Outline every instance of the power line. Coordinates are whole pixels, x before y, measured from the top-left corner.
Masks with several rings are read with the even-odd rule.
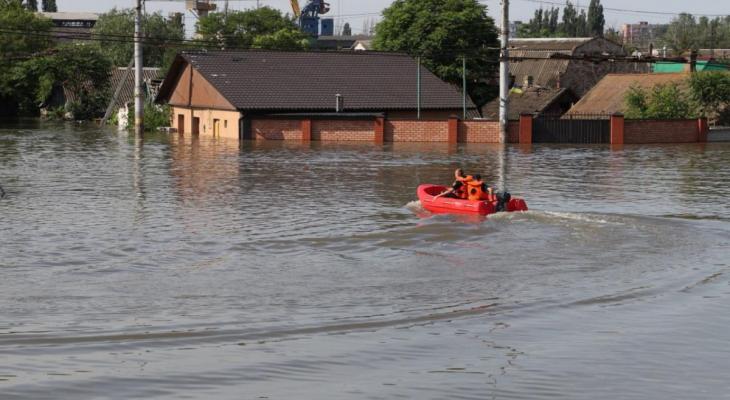
[[[690,14],[701,17],[724,17],[730,14],[697,14],[686,12],[676,12],[656,11],[638,10],[617,8],[605,7],[604,5],[603,10],[606,11],[621,12],[625,13],[638,14],[654,15],[677,16],[681,14]],[[519,1],[540,4],[546,4],[560,6],[565,6],[565,3],[555,1],[543,0],[517,0]],[[588,6],[578,6],[574,5],[577,9],[588,9]]]
[[[627,56],[574,56],[557,53],[549,57],[532,57],[510,56],[509,61],[548,60],[561,60],[580,61],[596,63],[606,62],[615,63],[652,63],[660,61],[670,61],[680,63],[687,63],[687,59],[681,58],[641,57]],[[44,32],[6,29],[0,27],[0,33],[50,38],[72,39],[96,42],[105,42],[134,44],[134,37],[126,35],[110,35],[86,33]],[[499,48],[486,47],[471,49],[447,49],[425,53],[424,56],[443,56],[464,57],[490,64],[496,64],[500,61],[496,52]],[[220,50],[222,45],[218,42],[194,39],[180,39],[146,38],[143,44],[154,47],[179,49],[186,45],[203,49]],[[225,46],[227,50],[264,50],[247,47]],[[519,50],[521,47],[514,47],[509,50]],[[393,54],[404,54],[404,52],[393,52]]]

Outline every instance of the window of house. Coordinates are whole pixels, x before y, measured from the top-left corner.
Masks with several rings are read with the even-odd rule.
[[[227,120],[224,120],[224,128],[227,128]]]

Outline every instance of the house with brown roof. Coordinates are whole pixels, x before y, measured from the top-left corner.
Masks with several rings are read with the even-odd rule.
[[[543,115],[561,115],[570,109],[578,99],[569,89],[562,88],[560,89],[536,87],[532,86],[523,89],[513,90],[509,93],[508,99],[509,103],[508,112],[508,120],[520,120],[520,115],[527,114],[531,114],[536,116]],[[489,102],[482,107],[482,117],[489,119],[499,119],[499,99],[497,98]]]
[[[590,58],[624,57],[626,53],[622,46],[604,38],[538,38],[516,39],[510,40],[510,57],[517,59],[510,62],[510,75],[514,77],[514,82],[519,83],[529,80],[535,85],[545,88],[558,89],[564,88],[569,89],[580,98],[586,93],[605,75],[611,73],[635,73],[648,72],[648,65],[635,63],[596,62]]]
[[[610,74],[606,76],[568,111],[566,115],[597,114],[612,114],[625,112],[625,99],[628,92],[632,87],[646,89],[650,89],[657,85],[665,85],[671,83],[676,83],[681,85],[685,85],[690,74],[686,73],[657,73],[655,74]]]
[[[418,65],[410,56],[392,53],[362,52],[295,52],[251,50],[247,51],[183,53],[177,56],[160,88],[156,101],[172,105],[173,125],[179,132],[246,139],[253,138],[252,122],[271,118],[312,119],[374,119],[386,115],[390,119],[416,119],[419,106],[422,118],[445,120],[451,115],[461,113],[463,97],[457,88],[441,80],[423,67],[420,68],[420,102],[418,94]],[[473,113],[477,111],[474,104],[467,98],[467,108]]]

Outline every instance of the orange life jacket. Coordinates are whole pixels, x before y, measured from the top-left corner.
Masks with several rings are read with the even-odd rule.
[[[486,195],[482,189],[483,182],[477,181],[473,180],[468,181],[467,184],[468,200],[482,200],[482,197],[485,197]]]

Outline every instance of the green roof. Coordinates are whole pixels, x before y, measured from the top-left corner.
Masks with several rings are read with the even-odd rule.
[[[663,61],[652,64],[652,72],[657,73],[671,73],[684,72],[688,68],[688,64],[675,62]],[[696,71],[723,71],[728,70],[727,65],[719,64],[707,61],[696,61]]]

